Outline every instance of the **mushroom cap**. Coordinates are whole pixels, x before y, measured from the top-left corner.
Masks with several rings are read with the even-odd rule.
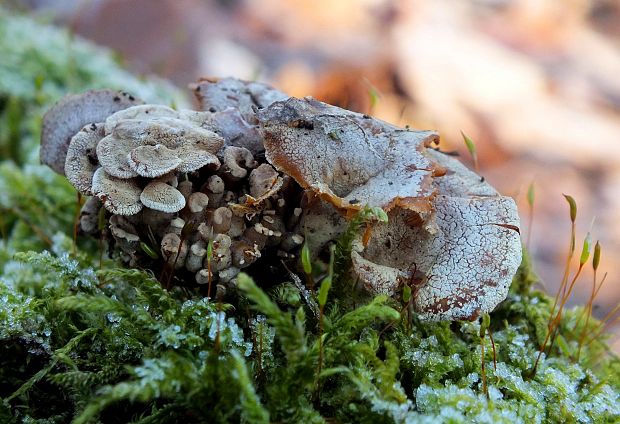
[[[118,121],[111,133],[116,137],[135,141],[140,145],[149,145],[162,144],[171,149],[175,149],[188,143],[193,144],[197,144],[201,149],[209,151],[213,153],[217,152],[223,144],[223,139],[213,132],[202,128],[185,120],[173,118],[163,118],[145,119],[125,119]]]
[[[65,174],[67,178],[71,183],[80,193],[88,196],[92,195],[92,183],[94,172],[99,166],[97,159],[96,150],[97,143],[104,137],[103,123],[85,125],[78,133],[73,136],[69,145],[65,162]]]
[[[112,213],[119,215],[132,215],[136,214],[144,207],[140,201],[140,194],[142,190],[134,180],[119,179],[107,174],[103,168],[98,168],[95,172],[93,178],[92,193],[102,201],[105,208]]]
[[[261,164],[259,167],[251,171],[249,178],[250,193],[253,198],[258,198],[270,190],[276,182],[279,175],[271,165],[267,164]]]
[[[254,154],[264,151],[262,138],[258,130],[257,126],[249,123],[244,119],[239,110],[232,107],[229,107],[221,111],[213,112],[207,112],[188,110],[179,110],[179,117],[194,123],[219,135],[223,138],[226,146],[234,146],[247,148]],[[251,120],[256,120],[253,116]]]
[[[294,178],[303,188],[307,188],[334,205],[343,213],[349,216],[367,204],[388,210],[399,207],[414,211],[425,221],[432,219],[432,199],[435,193],[432,180],[444,170],[424,155],[427,146],[439,140],[437,133],[430,131],[404,130],[381,121],[308,98],[302,99],[290,98],[285,101],[277,102],[257,114],[263,135],[267,160],[278,170]]]
[[[140,237],[135,233],[137,232],[135,228],[127,219],[128,218],[118,215],[112,215],[109,220],[109,229],[117,244],[124,253],[131,254],[135,253],[139,246]]]
[[[144,177],[153,178],[164,175],[176,169],[182,162],[182,161],[174,151],[161,144],[153,145],[138,146],[127,155],[127,161],[131,169],[139,175]]]
[[[173,109],[163,105],[151,104],[144,104],[130,107],[119,111],[109,116],[105,122],[105,130],[106,134],[110,134],[113,130],[120,120],[131,119],[151,119],[164,117],[177,118],[179,117],[179,113]]]
[[[80,94],[65,96],[58,102],[44,115],[41,136],[40,158],[42,163],[47,165],[60,175],[64,174],[66,157],[71,138],[84,126],[91,123],[104,122],[107,117],[116,112],[142,102],[127,93],[106,89],[101,90],[90,90]]]
[[[138,173],[132,169],[127,159],[132,150],[140,146],[139,144],[132,140],[118,138],[113,135],[109,135],[100,140],[97,146],[97,155],[99,162],[108,174],[115,177],[124,179],[136,177]]]
[[[219,207],[213,211],[212,220],[213,230],[217,233],[226,233],[230,228],[232,221],[232,212],[229,208],[225,207]]]
[[[194,192],[189,196],[188,200],[188,204],[189,208],[192,213],[198,213],[203,211],[207,207],[209,200],[208,196],[204,193],[200,192]]]
[[[208,177],[207,181],[205,184],[204,188],[206,188],[209,192],[214,193],[223,193],[225,189],[225,185],[223,180],[217,175],[213,175]]]
[[[375,225],[367,246],[352,254],[354,272],[368,291],[376,293],[394,294],[397,284],[396,275],[409,280],[413,279],[412,268],[422,276],[416,283],[416,289],[413,294],[413,307],[421,319],[430,321],[474,319],[482,313],[492,311],[506,296],[514,275],[521,261],[521,242],[519,232],[519,217],[514,199],[500,195],[489,185],[455,159],[434,151],[428,151],[429,155],[448,171],[446,175],[436,179],[435,184],[439,193],[434,200],[436,230],[435,234],[411,223],[408,211],[401,209],[390,210],[388,222]]]
[[[170,213],[177,212],[185,207],[186,202],[184,196],[175,188],[161,181],[155,180],[147,184],[140,195],[140,201],[148,208]]]
[[[80,227],[83,232],[87,234],[95,234],[99,229],[99,212],[102,207],[101,201],[96,197],[89,197],[86,201],[82,207],[80,211]]]
[[[193,172],[206,166],[211,166],[217,170],[220,166],[220,162],[216,155],[207,151],[188,148],[184,146],[176,151],[181,162],[177,169],[181,172]]]

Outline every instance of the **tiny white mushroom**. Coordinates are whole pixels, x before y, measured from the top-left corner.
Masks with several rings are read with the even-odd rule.
[[[102,204],[100,200],[96,197],[89,197],[82,207],[80,211],[80,227],[83,232],[87,234],[95,234],[100,229],[98,228],[99,222],[99,214]]]
[[[185,205],[185,199],[179,191],[173,187],[160,181],[155,180],[150,182],[144,189],[140,195],[140,200],[146,207],[164,212],[168,212],[170,213],[180,211]]]
[[[209,192],[214,193],[223,193],[225,189],[225,185],[223,181],[220,177],[216,175],[213,175],[209,177],[208,178],[204,188],[206,188]]]
[[[182,162],[174,150],[169,149],[163,145],[158,144],[154,146],[149,145],[136,147],[127,155],[127,161],[131,169],[139,175],[148,178],[155,178],[166,174],[176,169]]]
[[[210,273],[208,269],[200,269],[195,275],[195,279],[197,283],[201,285],[205,285],[216,280],[217,280],[217,274],[214,274],[212,270]]]
[[[217,233],[226,233],[230,229],[232,217],[232,211],[225,207],[221,207],[216,209],[213,213],[212,221],[214,230]]]
[[[120,215],[113,215],[110,219],[110,231],[120,249],[125,253],[130,255],[136,252],[139,246],[140,238],[136,233],[136,231],[132,224],[128,222],[126,218]]]
[[[182,218],[178,217],[171,220],[168,228],[168,232],[174,233],[178,235],[181,235],[182,230],[185,226],[185,222]]]
[[[244,268],[249,266],[262,256],[261,255],[258,245],[244,240],[238,240],[233,242],[231,247],[232,257],[232,261],[234,266],[240,268]]]
[[[217,284],[216,286],[216,290],[215,299],[219,302],[221,302],[225,296],[227,291],[225,286],[222,284]],[[226,282],[233,281],[231,280],[233,279],[225,281],[220,274],[220,277],[221,282]],[[228,275],[224,274],[224,278]]]
[[[140,194],[142,190],[134,180],[129,180],[119,179],[111,176],[106,173],[103,168],[97,168],[93,177],[92,193],[103,202],[105,208],[112,213],[120,215],[132,215],[136,214],[144,207],[140,201]]]
[[[195,192],[190,195],[188,200],[188,204],[189,208],[192,213],[199,213],[203,211],[207,206],[209,202],[209,199],[207,195],[201,192]]]
[[[235,203],[237,199],[237,195],[232,191],[226,191],[223,196],[222,200],[227,203]]]
[[[213,241],[213,245],[212,258],[204,258],[203,266],[207,267],[209,259],[211,262],[211,266],[214,271],[219,271],[230,267],[232,263],[232,254],[231,250],[232,242],[231,238],[227,235],[223,234],[217,234]]]
[[[186,199],[187,200],[192,193],[193,191],[193,184],[192,182],[188,180],[184,180],[179,183],[177,188],[183,195]]]
[[[280,245],[282,249],[286,251],[290,251],[295,249],[299,247],[303,244],[304,237],[298,234],[292,233],[286,233],[283,237]]]
[[[207,241],[207,242],[212,238],[213,234],[213,230],[212,226],[208,225],[204,222],[199,224],[197,230],[202,240]]]
[[[233,180],[238,180],[247,176],[247,168],[253,168],[257,166],[257,163],[254,159],[252,154],[248,149],[234,146],[228,146],[224,149],[223,160],[222,174]],[[241,166],[243,163],[244,167]]]
[[[93,195],[91,190],[93,174],[99,166],[96,154],[96,148],[97,144],[103,137],[103,125],[100,123],[97,124],[93,123],[82,128],[77,134],[73,136],[69,145],[65,162],[65,174],[70,183],[81,193],[85,195]]]
[[[218,273],[219,279],[222,282],[226,283],[231,281],[235,277],[239,274],[240,270],[239,268],[235,267],[230,267],[223,270]]]
[[[207,178],[207,182],[202,186],[201,191],[206,192],[209,198],[210,205],[213,207],[219,205],[223,197],[225,188],[224,182],[218,175],[213,175]]]
[[[230,237],[235,238],[239,237],[243,234],[246,229],[246,226],[244,218],[242,216],[232,215],[230,227],[227,233]]]
[[[250,195],[255,198],[259,198],[270,191],[280,176],[270,164],[261,164],[259,167],[251,171],[249,178]]]
[[[162,238],[161,245],[161,252],[163,257],[169,264],[174,265],[175,269],[179,269],[184,266],[185,260],[187,253],[187,243],[184,241],[182,242],[180,237],[176,234],[172,233],[168,233]]]
[[[185,266],[190,272],[196,272],[202,268],[203,264],[203,258],[207,255],[206,244],[204,241],[200,240],[199,241],[191,245],[188,254],[186,261]]]
[[[121,139],[117,138],[111,135],[108,135],[98,142],[96,151],[99,162],[105,171],[110,175],[119,178],[132,178],[138,175],[130,166],[127,160],[127,156],[131,151],[140,145],[133,140]]]
[[[268,229],[266,234],[260,232],[253,226],[246,229],[243,234],[243,238],[247,241],[257,245],[259,249],[264,248],[267,242],[268,238]],[[262,227],[262,224],[259,225]]]

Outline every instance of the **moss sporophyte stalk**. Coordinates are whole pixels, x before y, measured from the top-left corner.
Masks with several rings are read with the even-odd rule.
[[[499,194],[460,163],[436,150],[437,134],[397,128],[373,119],[312,100],[293,99],[265,85],[229,79],[199,81],[195,90],[203,110],[186,110],[183,95],[162,82],[133,78],[110,59],[110,53],[59,30],[0,9],[0,53],[11,60],[0,63],[0,120],[20,129],[18,139],[0,139],[2,151],[13,152],[0,165],[0,376],[0,421],[9,423],[342,422],[508,422],[617,422],[620,418],[620,361],[608,348],[604,331],[614,313],[601,322],[591,317],[592,303],[601,286],[600,244],[587,240],[581,266],[596,269],[587,306],[565,307],[578,272],[569,266],[556,300],[538,290],[527,253],[522,256],[515,202]],[[46,120],[48,132],[70,129],[66,153],[73,160],[53,161],[61,175],[36,162],[41,116],[69,91],[73,94]],[[96,113],[74,127],[61,108],[76,100],[98,105]],[[62,155],[62,136],[43,154]],[[82,212],[75,223],[76,189],[88,197],[78,201]],[[568,261],[575,255],[574,227]],[[383,137],[393,138],[392,150],[386,149]]]

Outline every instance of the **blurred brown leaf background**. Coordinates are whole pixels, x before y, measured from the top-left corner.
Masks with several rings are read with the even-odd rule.
[[[600,269],[610,274],[595,304],[595,314],[600,318],[620,300],[620,26],[620,0],[248,0],[26,0],[19,4],[119,53],[128,68],[141,74],[158,74],[183,87],[202,76],[231,76],[268,82],[296,97],[310,95],[337,105],[376,116],[395,124],[440,131],[444,150],[455,150],[472,166],[459,131],[463,131],[476,141],[482,175],[505,194],[514,196],[520,206],[524,236],[528,231],[529,214],[525,196],[530,183],[535,182],[536,197],[530,249],[538,272],[548,291],[554,294],[560,282],[570,234],[568,207],[561,193],[571,194],[578,202],[578,236],[581,240],[590,228],[594,240],[600,240],[604,250]],[[586,274],[576,289],[572,304],[586,302],[591,288],[591,275]]]

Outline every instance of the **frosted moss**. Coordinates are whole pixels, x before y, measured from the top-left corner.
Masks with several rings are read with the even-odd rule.
[[[118,78],[119,85],[149,92],[154,84],[140,82],[114,66],[107,53],[77,41],[72,52],[84,52],[83,60],[69,61],[67,57],[47,55],[40,40],[48,40],[53,45],[73,45],[66,34],[3,11],[0,15],[0,31],[11,31],[11,37],[0,37],[0,70],[0,119],[20,129],[10,137],[0,130],[0,145],[15,161],[0,163],[0,382],[0,421],[8,423],[125,422],[153,423],[190,422],[355,422],[370,423],[499,422],[619,422],[620,363],[601,339],[583,349],[579,363],[572,360],[578,335],[573,327],[580,310],[567,310],[559,327],[565,348],[554,348],[533,377],[530,372],[545,331],[553,299],[532,289],[533,278],[526,261],[521,267],[506,300],[490,316],[497,353],[497,366],[495,370],[489,337],[484,339],[488,399],[482,388],[479,323],[425,323],[401,313],[402,303],[381,296],[366,304],[351,305],[344,277],[336,278],[326,306],[321,340],[308,295],[289,282],[263,291],[244,276],[236,307],[211,301],[195,291],[176,288],[168,291],[147,271],[121,269],[105,256],[101,267],[98,242],[82,240],[74,250],[72,236],[75,195],[64,179],[34,164],[38,120],[42,109],[69,89],[111,85],[107,78]],[[351,238],[344,237],[337,249],[337,260],[351,251]],[[8,41],[17,39],[31,47],[29,56]],[[257,278],[257,284],[270,285],[269,277]],[[346,261],[336,260],[337,266],[346,266]],[[43,31],[47,37],[31,37]]]

